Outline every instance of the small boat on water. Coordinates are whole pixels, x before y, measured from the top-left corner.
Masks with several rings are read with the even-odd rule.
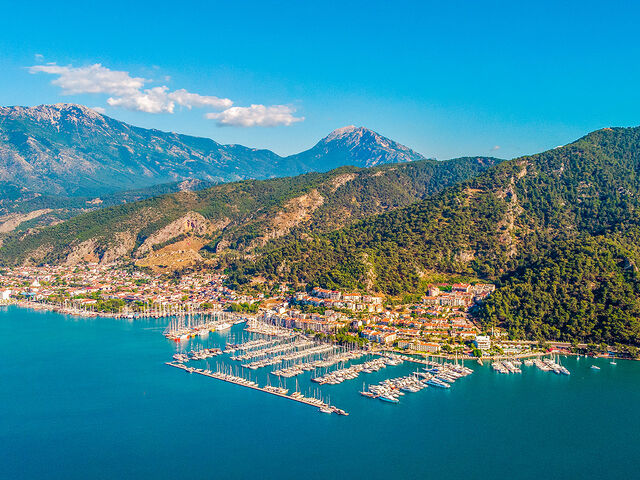
[[[383,401],[391,403],[399,403],[399,400],[396,398],[392,396],[388,395],[380,395],[378,398]]]
[[[592,364],[591,369],[596,370],[600,370],[600,367],[596,366],[597,365],[593,365]]]
[[[450,385],[435,377],[427,381],[428,385],[440,388],[450,388]]]

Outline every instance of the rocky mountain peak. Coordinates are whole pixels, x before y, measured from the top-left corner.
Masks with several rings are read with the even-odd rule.
[[[363,127],[347,126],[335,130],[308,151],[283,158],[271,151],[248,148],[240,145],[221,145],[210,139],[135,127],[101,114],[86,106],[69,103],[58,103],[51,105],[0,107],[0,181],[10,182],[35,192],[59,195],[94,196],[176,182],[194,178],[214,183],[252,178],[265,178],[294,175],[314,171],[325,171],[345,165],[366,167],[387,163],[396,163],[424,159],[421,155],[402,145]]]
[[[325,156],[331,152],[339,152],[350,157],[349,164],[368,167],[386,163],[396,163],[420,160],[426,158],[407,147],[364,127],[358,127],[351,125],[334,130],[311,150],[316,157]]]

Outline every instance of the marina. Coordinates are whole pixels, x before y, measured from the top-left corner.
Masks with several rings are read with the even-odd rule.
[[[244,378],[240,376],[196,368],[187,366],[182,363],[172,362],[166,362],[167,365],[181,369],[188,373],[195,373],[230,383],[277,396],[315,407],[322,413],[334,413],[345,416],[349,415],[346,411],[331,405],[318,398],[312,397],[306,397],[297,391],[292,394],[288,394],[288,390],[282,388],[269,386],[261,387],[255,382]]]
[[[372,375],[385,369],[406,364],[420,367],[406,375],[385,378],[361,390],[359,395],[389,403],[400,403],[401,397],[408,393],[416,393],[429,387],[433,389],[448,390],[459,380],[472,374],[474,370],[464,365],[464,362],[402,354],[388,350],[370,351],[328,343],[319,342],[299,332],[290,332],[286,336],[277,327],[252,319],[229,333],[229,329],[212,329],[217,335],[218,346],[203,346],[210,340],[208,336],[192,335],[186,341],[176,342],[178,350],[167,364],[190,373],[195,373],[317,407],[319,412],[346,415],[345,411],[334,406],[323,399],[319,389],[306,396],[299,391],[297,379],[295,393],[290,393],[285,380],[294,377],[303,376],[319,388],[328,388],[356,379],[362,375]],[[526,359],[512,358],[493,361],[490,369],[501,374],[523,374],[523,367],[534,367],[538,370],[566,376],[570,375],[569,370],[561,364],[558,357],[538,357]],[[187,328],[197,330],[216,324],[220,319],[194,321],[185,315],[170,327],[174,330]],[[257,380],[257,373],[264,369],[262,387]],[[199,361],[207,361],[205,367],[190,365]],[[216,357],[216,364],[212,367],[207,360]],[[276,385],[271,385],[270,377],[279,379]],[[366,357],[363,361],[357,362],[361,357]]]
[[[570,375],[571,373],[567,368],[560,364],[558,359],[546,358],[536,358],[532,359],[527,359],[523,362],[517,359],[498,361],[492,363],[492,369],[498,373],[505,374],[513,373],[518,374],[522,373],[521,365],[529,367],[534,366],[540,370],[546,372],[552,372],[559,375]]]
[[[409,375],[387,379],[375,385],[370,385],[368,389],[363,388],[360,395],[370,398],[378,399],[384,402],[393,403],[400,403],[400,397],[407,393],[416,393],[430,386],[436,388],[449,389],[454,382],[473,373],[472,369],[456,364],[446,363],[435,366],[425,367],[421,371],[417,371]]]
[[[420,365],[421,369],[404,376],[388,378],[362,391],[361,395],[392,403],[399,403],[399,398],[406,392],[415,393],[429,386],[434,388],[449,389],[454,382],[471,374],[473,370],[455,362],[440,362],[384,351],[373,352],[315,341],[301,334],[286,336],[258,332],[271,331],[261,326],[258,320],[242,326],[231,335],[218,330],[220,347],[206,347],[201,344],[208,341],[208,337],[190,336],[190,350],[183,349],[183,343],[176,344],[179,350],[167,365],[184,370],[189,373],[195,373],[317,407],[319,412],[347,415],[345,411],[323,400],[319,389],[307,397],[299,391],[297,379],[295,392],[291,394],[282,380],[310,372],[309,381],[319,387],[327,387],[358,378],[362,374],[373,374],[387,368],[399,366],[403,364]],[[251,372],[266,368],[266,385],[261,386]],[[206,368],[189,365],[195,361],[207,361]],[[280,379],[277,386],[270,384],[270,375]],[[221,356],[213,367],[206,359]],[[354,362],[364,356],[370,357],[362,362]]]
[[[2,317],[0,342],[8,360],[0,365],[4,382],[0,395],[4,411],[0,441],[5,473],[9,478],[49,478],[48,466],[54,464],[65,470],[67,478],[137,477],[167,480],[183,477],[184,465],[176,460],[176,441],[189,453],[215,444],[216,454],[191,463],[191,474],[203,477],[250,478],[285,451],[301,453],[290,457],[282,476],[286,478],[331,478],[339,461],[345,475],[355,478],[424,478],[425,474],[463,478],[481,463],[505,478],[517,470],[520,478],[601,478],[608,475],[632,477],[637,466],[635,450],[640,423],[633,406],[640,401],[639,362],[619,360],[612,366],[609,359],[559,357],[571,376],[550,374],[535,366],[521,366],[522,374],[496,375],[489,363],[464,362],[474,373],[442,388],[430,385],[414,393],[398,382],[398,403],[361,395],[369,386],[404,377],[424,378],[426,365],[405,360],[336,384],[320,385],[310,380],[332,371],[384,358],[371,353],[325,370],[307,371],[290,379],[269,374],[271,367],[251,371],[229,359],[229,352],[202,360],[190,359],[191,353],[206,349],[233,350],[234,346],[262,348],[278,338],[247,332],[240,323],[224,331],[178,343],[161,336],[167,322],[149,319],[126,323],[118,319],[69,316],[8,306],[0,310]],[[227,374],[253,381],[263,390],[251,388],[230,377],[224,380],[165,365],[175,353],[188,356],[185,366],[216,372],[224,363]],[[297,390],[306,398],[314,397],[344,410],[351,415],[321,414],[319,406],[291,400]],[[465,441],[465,455],[450,447],[469,437],[469,424],[484,432],[482,442]],[[533,456],[546,458],[531,475],[522,475],[517,466]],[[354,462],[353,448],[336,448],[336,439],[368,452],[369,462]],[[577,462],[567,464],[566,449],[584,453]],[[123,452],[116,464],[107,453],[111,447]],[[390,457],[415,459],[392,464],[378,459]],[[29,338],[28,342],[15,341],[16,330]],[[248,439],[259,448],[248,455]],[[554,425],[554,442],[549,442],[549,425]],[[592,455],[594,449],[609,452],[605,457]],[[57,439],[43,446],[40,439],[45,437]],[[619,435],[600,435],[603,427]],[[503,455],[491,455],[500,443]],[[141,464],[136,456],[144,455],[150,462]],[[522,435],[522,425],[535,425]],[[29,362],[19,361],[28,354]],[[75,378],[71,389],[68,378]]]
[[[185,341],[196,336],[201,337],[207,337],[210,332],[219,332],[228,331],[233,324],[241,323],[246,320],[237,315],[230,313],[221,311],[207,312],[198,312],[188,308],[184,310],[175,312],[170,318],[169,323],[163,333],[166,338],[175,341]]]

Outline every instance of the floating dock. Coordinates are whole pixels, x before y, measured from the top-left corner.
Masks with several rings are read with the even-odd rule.
[[[257,390],[280,397],[289,399],[297,402],[316,407],[323,413],[335,413],[341,415],[348,415],[348,413],[341,409],[327,404],[320,399],[304,397],[303,395],[297,392],[293,394],[284,393],[283,389],[265,387],[261,387],[255,382],[231,375],[221,373],[213,372],[206,370],[187,366],[181,363],[173,362],[166,362],[166,365],[181,369],[189,373],[195,373],[238,385]]]

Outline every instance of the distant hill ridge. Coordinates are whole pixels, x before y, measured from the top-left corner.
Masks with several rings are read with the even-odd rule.
[[[388,163],[401,163],[424,159],[421,154],[363,127],[346,127],[334,131],[309,150],[283,158],[270,150],[250,148],[240,145],[222,145],[211,139],[136,127],[101,114],[82,105],[60,103],[53,105],[0,107],[0,180],[39,193],[68,196],[94,196],[192,179],[216,183],[254,178],[259,179],[296,175],[312,171],[324,172],[344,165],[366,167]]]
[[[186,191],[86,213],[54,226],[41,229],[17,230],[8,235],[0,249],[0,263],[75,263],[87,260],[104,262],[128,258],[145,259],[157,251],[161,253],[167,249],[195,251],[191,259],[215,263],[263,249],[270,245],[286,242],[289,237],[332,231],[372,215],[405,206],[473,176],[497,163],[498,159],[483,157],[469,157],[444,161],[426,160],[361,169],[347,166],[324,173],[311,173],[293,177],[225,183],[199,191]],[[184,266],[185,262],[177,261],[168,250],[163,260],[151,259],[160,269]],[[177,245],[188,237],[192,242],[188,245]]]

